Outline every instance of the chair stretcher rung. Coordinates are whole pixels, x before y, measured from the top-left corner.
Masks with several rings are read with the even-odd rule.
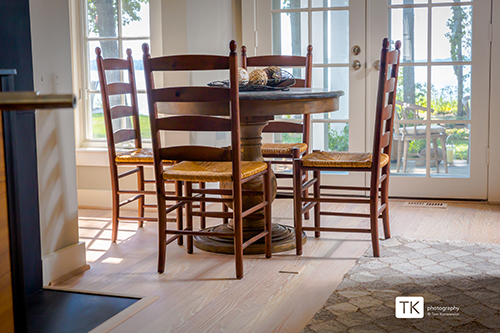
[[[321,184],[320,189],[340,190],[344,190],[363,191],[369,191],[370,189],[370,187],[359,187],[341,186],[334,186],[322,185]]]
[[[204,217],[223,218],[231,218],[233,217],[233,213],[219,212],[210,212],[204,211],[206,212],[197,211],[193,211],[191,215],[194,216]]]
[[[132,190],[122,190],[118,191],[118,194],[137,194],[152,195],[156,195],[156,192],[154,191],[150,191]]]
[[[174,236],[173,236],[167,239],[166,244],[167,245],[174,241],[180,237],[182,237],[182,235],[176,235]]]
[[[125,200],[119,203],[119,207],[120,207],[135,201],[142,197],[144,197],[144,195],[140,194],[139,194],[135,196]]]
[[[318,227],[302,227],[302,230],[307,231],[311,231],[332,232],[340,232],[359,233],[371,233],[371,229],[351,228],[338,228]]]
[[[307,204],[303,206],[301,213],[303,214],[307,212],[314,207],[315,203],[311,202],[307,203]]]
[[[165,196],[165,200],[170,201],[175,201],[196,202],[209,202],[226,203],[232,202],[232,198],[221,198],[201,197],[192,197],[172,196]]]
[[[245,242],[243,244],[242,248],[244,249],[255,242],[256,241],[267,235],[269,233],[266,229],[266,231],[264,231],[251,238]]]
[[[333,198],[312,198],[308,197],[310,198],[302,198],[303,203],[304,202],[318,202],[337,203],[341,203],[368,204],[370,203],[370,199],[351,199],[337,198],[339,199]]]
[[[135,168],[133,169],[122,173],[117,176],[119,179],[127,176],[138,172],[139,170],[140,172],[140,168]]]
[[[213,232],[207,231],[199,231],[185,230],[187,229],[181,230],[177,230],[167,229],[166,234],[186,235],[199,236],[207,236],[228,237],[234,237],[234,233]]]
[[[123,217],[118,217],[118,220],[125,220],[142,221],[157,221],[157,218],[155,217],[133,217],[125,216]]]
[[[320,212],[320,215],[329,216],[334,216],[353,217],[366,218],[370,218],[370,214],[356,213],[337,212],[329,212],[324,211]]]
[[[269,203],[266,201],[263,202],[247,210],[242,213],[242,218],[244,218],[249,215],[255,212],[260,209],[264,208]]]

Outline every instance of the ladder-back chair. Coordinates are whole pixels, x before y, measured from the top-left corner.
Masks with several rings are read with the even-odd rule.
[[[179,55],[151,58],[148,44],[143,44],[143,56],[151,124],[155,175],[158,198],[159,243],[158,272],[164,272],[166,257],[166,246],[177,238],[187,234],[187,253],[193,253],[193,236],[218,236],[233,237],[237,279],[243,278],[243,249],[257,240],[265,238],[267,259],[271,257],[271,186],[270,167],[266,162],[248,161],[241,161],[240,124],[236,42],[231,40],[229,56],[201,55]],[[153,72],[186,71],[229,70],[230,88],[201,86],[155,88]],[[186,145],[169,147],[162,145],[159,134],[164,131],[225,131],[231,133],[231,148],[226,148]],[[232,205],[232,212],[205,212],[206,217],[231,218],[233,223],[233,233],[228,233],[193,230],[192,202],[218,202]],[[180,230],[166,229],[165,215],[170,211],[166,208],[165,200],[174,200],[186,202],[186,228]],[[249,240],[243,241],[242,218],[260,209],[264,209],[265,224],[261,233]],[[168,196],[164,190],[165,180],[185,181],[185,191],[184,195]],[[228,108],[230,118],[224,118],[197,114],[199,109],[210,109],[214,104]],[[193,194],[192,182],[223,182],[232,184],[228,188],[210,189],[199,189]],[[263,191],[248,191],[242,189],[242,184],[258,177],[263,177]],[[242,197],[246,195],[259,195],[263,198],[262,202],[244,211]],[[166,112],[171,116],[158,118],[157,103],[167,103]],[[164,169],[163,164],[164,159],[181,162]],[[213,197],[214,193],[222,197]],[[175,235],[167,239],[169,234]]]
[[[293,133],[302,134],[302,142],[296,143],[263,143],[261,149],[263,157],[269,159],[274,159],[270,163],[280,165],[293,165],[293,158],[299,158],[308,153],[310,145],[310,114],[303,115],[302,123],[293,122],[284,120],[278,120],[270,121],[268,125],[263,129],[263,133]],[[312,84],[312,52],[313,48],[310,44],[307,48],[306,56],[269,55],[248,57],[246,53],[247,49],[245,46],[241,46],[241,65],[245,70],[249,67],[266,67],[273,66],[291,68],[305,68],[305,79],[296,78],[293,87],[311,88]],[[293,199],[293,187],[278,186],[277,191],[276,198],[286,198]],[[293,174],[283,173],[276,172],[276,178],[293,178]],[[305,218],[309,219],[309,213],[305,212]],[[307,180],[307,173],[302,176]],[[305,192],[306,197],[308,192]],[[274,160],[277,158],[281,160]]]
[[[390,159],[393,131],[395,103],[399,65],[401,42],[397,41],[395,45],[395,50],[389,52],[389,40],[385,38],[382,45],[376,109],[373,148],[371,153],[338,152],[332,151],[317,151],[307,155],[302,158],[294,160],[294,212],[297,254],[302,255],[302,241],[301,237],[303,231],[315,231],[315,237],[320,237],[320,232],[358,232],[371,234],[373,253],[376,258],[380,255],[378,233],[378,219],[382,217],[385,239],[390,238],[388,201],[388,183],[390,171]],[[336,186],[321,185],[320,178],[323,171],[365,172],[370,174],[370,187]],[[370,218],[370,228],[353,228],[321,227],[320,219],[322,215],[331,216]],[[321,202],[328,203],[342,203],[369,204],[369,213],[357,213],[326,211],[320,211]],[[331,197],[338,195],[330,193],[321,193],[321,190],[354,191],[369,191],[369,198]],[[302,214],[314,206],[314,227],[302,226]],[[302,185],[302,172],[313,171],[313,178]],[[312,185],[314,189],[314,198],[304,198],[303,193]],[[381,198],[379,206],[379,193]]]

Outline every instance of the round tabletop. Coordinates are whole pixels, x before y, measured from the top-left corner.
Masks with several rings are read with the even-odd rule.
[[[285,91],[280,90],[262,91],[244,91],[240,92],[240,112],[242,117],[267,117],[271,118],[275,115],[304,114],[321,113],[339,110],[339,97],[344,95],[344,91],[333,91],[321,88],[291,88]],[[179,108],[179,103],[169,103],[163,102],[158,104],[158,112],[165,114],[197,114],[206,115],[229,116],[229,110],[228,103],[216,103],[212,102],[198,103],[192,103],[188,102],[184,103]]]

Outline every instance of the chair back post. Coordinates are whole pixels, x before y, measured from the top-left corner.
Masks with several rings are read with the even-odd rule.
[[[149,52],[149,45],[145,42],[142,46],[143,54],[143,62],[145,78],[146,88],[148,92],[147,96],[151,133],[152,147],[160,147],[161,142],[160,133],[158,129],[156,120],[158,115],[156,104],[150,93],[154,88],[153,71],[152,73],[150,62],[151,56]],[[161,175],[163,170],[163,161],[160,156],[159,150],[153,148],[154,169],[155,179],[161,179]],[[161,181],[156,181],[156,187],[157,193],[164,194],[165,188]]]
[[[305,77],[305,88],[312,88],[312,53],[313,49],[312,45],[308,45],[307,50],[306,58]],[[309,153],[310,149],[310,146],[311,116],[310,114],[304,114],[303,119],[303,143],[307,143],[307,149],[305,154]]]
[[[380,61],[380,66],[376,110],[375,125],[372,160],[372,181],[371,191],[378,191],[378,186],[374,186],[378,183],[380,175],[380,164],[382,149],[384,154],[388,155],[390,159],[393,131],[394,116],[396,101],[395,102],[396,95],[401,43],[400,40],[396,42],[394,51],[389,52],[389,41],[387,37],[383,39]],[[390,161],[383,169],[384,174],[389,172]]]
[[[128,72],[129,76],[129,82],[131,85],[131,104],[133,112],[133,126],[136,130],[135,147],[138,148],[142,148],[142,144],[140,128],[140,120],[138,107],[137,92],[136,84],[135,79],[135,73],[134,64],[132,56],[132,51],[129,47],[126,51],[128,64],[129,66]]]
[[[246,71],[247,67],[247,53],[246,55],[247,50],[246,46],[243,45],[241,48],[241,67],[245,69]]]

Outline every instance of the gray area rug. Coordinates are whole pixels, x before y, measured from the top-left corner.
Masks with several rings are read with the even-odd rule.
[[[329,298],[323,307],[303,329],[302,333],[319,332],[452,332],[476,333],[487,332],[500,332],[500,245],[459,242],[447,242],[424,240],[411,240],[398,236],[381,242],[381,258],[373,258],[371,249],[360,258],[354,268],[346,274],[338,288]],[[396,296],[420,296],[424,297],[423,318],[395,318]],[[404,309],[409,314],[409,306]]]

